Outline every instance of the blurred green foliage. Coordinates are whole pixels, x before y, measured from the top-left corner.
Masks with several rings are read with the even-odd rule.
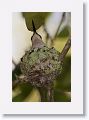
[[[22,101],[29,95],[33,88],[30,84],[24,83],[22,83],[18,86],[20,87],[21,93],[16,96],[11,100],[14,102],[21,102]]]
[[[65,26],[61,32],[56,36],[60,38],[62,37],[65,38],[63,37],[68,37],[70,35],[69,28],[68,26]]]
[[[71,57],[70,56],[66,57],[66,59],[64,61],[62,72],[58,78],[57,77],[56,84],[56,89],[63,90],[61,91],[66,91],[70,92],[71,90]]]
[[[71,99],[65,92],[58,90],[54,90],[54,101],[57,102],[70,102],[71,100]]]

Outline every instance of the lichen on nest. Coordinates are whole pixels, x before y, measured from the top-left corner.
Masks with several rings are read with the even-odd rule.
[[[33,49],[26,52],[22,59],[20,66],[21,67],[22,75],[23,73],[25,77],[26,75],[27,80],[25,81],[27,81],[33,85],[38,87],[42,87],[42,86],[46,87],[53,82],[54,78],[55,80],[56,78],[60,73],[62,69],[62,66],[60,60],[59,62],[59,57],[60,53],[52,47],[53,48],[48,48],[47,46],[43,46],[45,47]]]

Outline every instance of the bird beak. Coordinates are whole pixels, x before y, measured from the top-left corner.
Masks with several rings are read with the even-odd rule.
[[[33,20],[32,20],[33,32],[36,33],[36,30],[35,25]]]

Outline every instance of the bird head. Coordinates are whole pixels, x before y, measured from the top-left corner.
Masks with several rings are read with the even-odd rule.
[[[32,34],[31,40],[34,41],[34,39],[38,39],[38,40],[42,39],[41,35],[39,35],[36,31],[35,25],[33,20],[32,20],[33,32],[33,36]]]
[[[41,35],[39,35],[36,31],[35,25],[33,20],[32,19],[33,32],[33,34],[31,38],[32,43],[32,47],[35,48],[37,48],[38,46],[38,48],[42,46],[43,45],[45,44],[43,43]]]

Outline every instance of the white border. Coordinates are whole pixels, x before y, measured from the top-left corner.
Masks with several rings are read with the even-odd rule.
[[[2,82],[1,80],[0,89],[0,113],[7,114],[83,114],[83,7],[82,0],[61,0],[63,1],[55,0],[28,0],[30,1],[23,0],[19,1],[17,0],[13,0],[5,3],[5,8],[1,8],[2,11],[3,9],[3,13],[0,26],[2,28],[0,32],[2,33],[1,37],[0,48],[1,57],[0,62],[0,71],[1,75],[0,75]],[[67,12],[71,12],[71,27],[72,31],[71,36],[72,36],[71,51],[72,55],[71,66],[71,88],[72,88],[71,93],[72,97],[71,95],[72,101],[70,102],[52,102],[48,103],[36,102],[12,102],[12,82],[11,84],[12,78],[12,65],[11,67],[12,59],[12,28],[11,30],[12,24],[12,12],[19,12],[22,11],[41,11],[60,12],[64,11]]]

